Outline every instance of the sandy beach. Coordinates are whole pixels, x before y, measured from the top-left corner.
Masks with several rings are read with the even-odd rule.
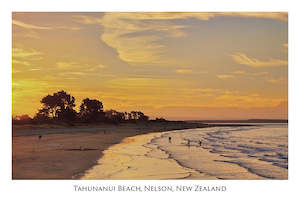
[[[70,127],[44,126],[45,127],[37,126],[33,127],[17,126],[13,127],[12,148],[12,179],[79,179],[84,173],[87,170],[97,163],[98,159],[103,155],[103,151],[112,145],[120,143],[124,138],[147,133],[175,130],[206,127],[206,125],[194,123],[184,123],[176,122],[162,123],[157,123],[137,124],[111,125]],[[38,135],[43,135],[40,141]]]
[[[214,179],[223,180],[254,180],[271,179],[284,180],[288,178],[287,124],[266,124],[258,126],[236,126],[200,128],[160,132],[133,136],[125,138],[122,142],[111,146],[103,152],[103,156],[99,159],[97,164],[87,171],[80,179],[105,180],[169,180],[178,179],[210,180]]]

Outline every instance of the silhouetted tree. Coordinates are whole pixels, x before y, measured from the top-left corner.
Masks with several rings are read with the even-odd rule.
[[[134,120],[137,120],[138,118],[137,112],[135,111],[131,111],[132,116]]]
[[[138,111],[137,113],[137,117],[138,119],[136,120],[143,121],[148,121],[149,119],[149,117],[143,114],[145,113]]]
[[[130,121],[145,121],[149,120],[149,117],[143,114],[145,113],[138,111],[131,111],[130,113],[126,113],[125,111],[126,116],[125,114],[127,120]]]
[[[17,115],[13,117],[13,120],[23,121],[27,121],[31,120],[30,116],[26,114],[22,115]]]
[[[166,122],[167,120],[163,118],[156,118],[155,121],[160,122]]]
[[[50,119],[49,114],[49,110],[44,108],[43,108],[39,110],[34,117],[33,120],[37,122],[42,122],[49,121]]]
[[[30,119],[30,116],[26,114],[22,115],[13,116],[12,121],[13,124],[27,124],[31,123],[32,119],[31,117]]]
[[[79,112],[80,118],[84,121],[88,121],[86,122],[93,121],[103,121],[104,119],[103,105],[101,101],[95,99],[91,99],[88,98],[84,99],[80,107],[80,114]]]
[[[75,98],[69,94],[62,90],[62,91],[57,92],[52,95],[48,95],[41,100],[42,105],[43,103],[43,108],[39,110],[38,115],[43,118],[47,116],[53,119],[68,120],[75,120],[76,116],[76,112],[73,108],[75,107]]]
[[[128,113],[128,120],[132,120],[132,113]]]
[[[105,116],[108,120],[112,122],[119,123],[125,121],[125,113],[116,111],[117,110],[111,110],[113,109],[105,111]]]
[[[103,110],[103,106],[102,102],[96,99],[91,99],[87,98],[83,99],[82,103],[80,106],[80,112],[78,113],[74,110],[75,104],[75,98],[66,92],[62,90],[62,91],[57,92],[52,95],[48,95],[42,98],[41,102],[43,107],[39,109],[32,121],[28,115],[20,116],[12,120],[14,121],[22,119],[27,119],[35,123],[44,122],[50,122],[58,120],[69,122],[75,121],[78,117],[81,121],[88,122],[102,122],[106,121],[110,122],[117,123],[128,121],[138,122],[139,121],[148,121],[149,117],[142,112],[138,111],[124,112],[119,112],[115,110],[109,110],[105,112]]]

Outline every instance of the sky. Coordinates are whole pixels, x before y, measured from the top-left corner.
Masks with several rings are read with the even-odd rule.
[[[288,14],[283,12],[277,13],[232,12],[220,13],[180,13],[122,12],[104,13],[88,12],[47,13],[13,12],[12,18],[12,115],[28,114],[33,117],[41,106],[40,100],[46,95],[63,90],[75,97],[77,111],[84,98],[97,99],[103,103],[104,110],[113,109],[120,111],[140,110],[152,118],[161,117],[172,120],[237,119],[288,119]]]

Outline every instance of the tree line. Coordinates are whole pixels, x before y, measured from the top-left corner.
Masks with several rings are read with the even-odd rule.
[[[43,97],[41,101],[42,107],[38,111],[32,119],[27,115],[16,116],[13,118],[13,122],[27,122],[25,121],[41,123],[48,122],[83,122],[87,123],[96,122],[109,122],[113,123],[130,122],[148,121],[149,117],[140,111],[123,112],[119,112],[115,110],[103,110],[103,104],[100,100],[94,99],[85,98],[81,103],[79,113],[75,109],[75,98],[70,94],[62,90],[47,96]],[[156,120],[164,120],[162,117]]]

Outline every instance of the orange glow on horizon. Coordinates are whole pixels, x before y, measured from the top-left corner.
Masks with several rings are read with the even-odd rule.
[[[13,13],[12,72],[13,115],[29,114],[32,118],[41,106],[40,100],[45,96],[61,90],[64,90],[76,98],[76,106],[77,112],[83,98],[99,99],[104,105],[105,110],[112,109],[123,111],[139,110],[153,118],[162,117],[172,120],[221,119],[244,119],[255,118],[288,119],[288,44],[287,13],[246,13],[80,13]]]

